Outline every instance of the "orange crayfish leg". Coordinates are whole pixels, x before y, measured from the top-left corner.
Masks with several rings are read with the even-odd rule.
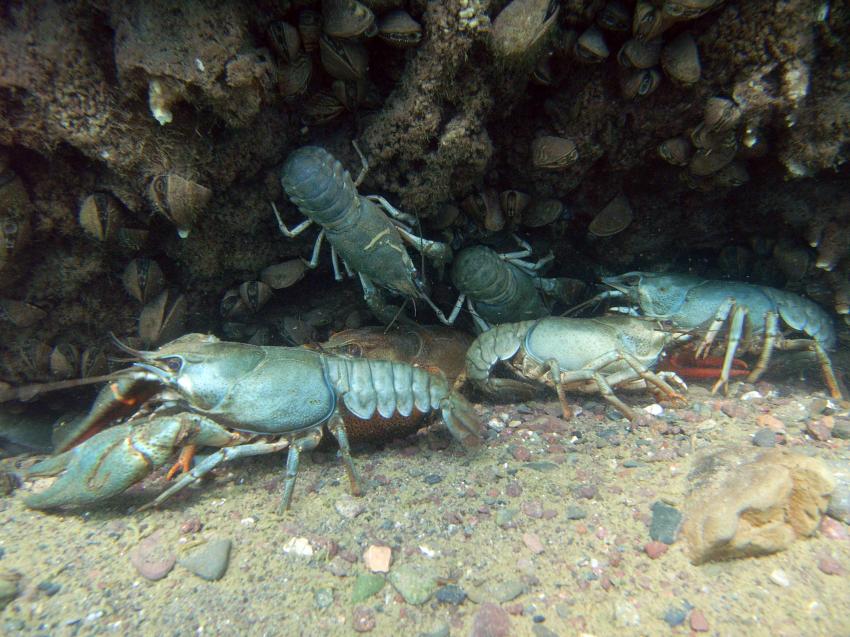
[[[197,449],[197,446],[193,444],[188,444],[183,447],[178,458],[178,459],[170,469],[166,475],[166,480],[171,480],[179,473],[186,473],[190,471],[193,459]]]

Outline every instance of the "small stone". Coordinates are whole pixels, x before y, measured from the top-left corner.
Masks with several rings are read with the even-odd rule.
[[[426,484],[433,485],[442,482],[443,478],[440,474],[429,474],[422,479]]]
[[[525,515],[534,519],[539,519],[543,517],[543,508],[542,503],[538,500],[533,500],[522,503],[521,510]]]
[[[656,501],[652,506],[652,519],[650,527],[650,537],[654,540],[662,542],[669,545],[675,542],[679,530],[682,522],[682,513],[675,508],[668,505],[660,501]]]
[[[709,625],[703,612],[699,610],[692,610],[690,617],[690,626],[693,631],[698,632],[707,632],[709,629]]]
[[[334,502],[334,507],[337,513],[344,518],[349,519],[353,519],[359,515],[365,510],[365,506],[361,502],[350,496],[347,496]]]
[[[591,499],[595,498],[598,494],[598,488],[593,485],[583,485],[585,486],[578,487],[575,491],[576,497],[583,499]]]
[[[417,605],[424,604],[430,598],[437,588],[437,582],[436,577],[429,569],[421,567],[417,568],[410,565],[402,565],[391,572],[388,578],[390,582],[409,604]]]
[[[559,637],[557,633],[545,626],[539,623],[535,623],[535,624],[532,628],[532,632],[535,637]],[[533,619],[536,622],[538,617],[542,618],[543,616],[539,615],[535,615]]]
[[[827,538],[833,540],[845,541],[850,539],[850,535],[842,524],[836,520],[824,515],[819,526],[819,531]]]
[[[374,545],[370,545],[363,554],[363,559],[367,568],[374,573],[388,573],[389,571],[392,559],[392,550],[389,546]]]
[[[625,599],[620,599],[615,602],[613,615],[615,623],[619,628],[635,627],[640,625],[640,616],[634,605]]]
[[[771,428],[761,428],[753,435],[752,444],[758,447],[768,448],[776,446],[776,433]]]
[[[364,607],[356,607],[352,614],[352,624],[354,631],[359,633],[368,632],[374,629],[376,625],[376,620],[374,611],[372,609]]]
[[[516,509],[501,509],[497,511],[494,517],[496,523],[499,527],[506,528],[515,525],[514,519],[519,511]]]
[[[212,540],[193,550],[187,555],[179,560],[180,565],[204,580],[213,581],[221,579],[227,571],[232,543],[230,539],[220,538]]]
[[[489,591],[490,595],[498,602],[503,603],[514,600],[527,591],[527,586],[520,580],[516,579],[512,579],[507,581],[499,583],[491,587]]]
[[[331,606],[334,600],[333,591],[327,588],[322,588],[314,590],[314,603],[317,609],[323,610]]]
[[[775,569],[770,573],[769,578],[773,583],[779,586],[784,587],[789,587],[791,583],[786,573],[781,569]]]
[[[663,542],[657,541],[653,541],[646,544],[644,548],[645,553],[653,560],[657,559],[663,555],[668,551],[668,545]]]
[[[785,427],[783,421],[776,417],[770,414],[761,414],[756,417],[756,422],[760,428],[764,428],[776,431],[784,431]]]
[[[39,583],[37,587],[39,591],[44,592],[49,598],[56,594],[61,590],[61,585],[57,583],[49,581],[44,581]]]
[[[650,415],[658,417],[664,413],[664,409],[660,404],[654,403],[643,408],[644,411]]]
[[[666,610],[663,619],[668,625],[672,627],[678,626],[683,624],[687,618],[687,609],[676,607],[672,607]]]
[[[834,558],[830,556],[823,556],[818,563],[819,570],[824,573],[830,575],[843,575],[845,571],[842,565]]]
[[[528,462],[525,466],[525,468],[532,469],[539,472],[547,472],[556,470],[560,467],[557,463],[548,461],[534,461],[532,462]]]
[[[832,430],[832,437],[844,440],[850,439],[850,419],[842,418],[835,418]]]
[[[641,466],[641,464],[638,460],[632,459],[627,459],[623,461],[622,466],[625,468],[636,468],[640,466]]]
[[[446,585],[437,590],[435,594],[435,597],[439,602],[454,605],[459,605],[464,602],[467,596],[465,592],[459,587],[455,585]]]
[[[831,432],[829,428],[821,419],[817,421],[811,421],[807,423],[806,432],[815,440],[823,442],[828,440],[831,436]]]
[[[509,614],[498,605],[491,603],[483,603],[474,617],[471,637],[509,637],[514,634]]]
[[[199,518],[194,517],[184,520],[181,524],[179,530],[182,535],[193,534],[199,532],[203,527],[203,525]]]
[[[516,460],[521,462],[525,462],[531,459],[532,456],[530,451],[524,446],[520,445],[515,445],[510,448],[511,456]]]
[[[566,509],[566,515],[567,519],[572,520],[578,520],[583,519],[587,517],[587,512],[583,508],[573,505],[569,505]]]
[[[176,561],[176,554],[166,545],[161,531],[156,531],[141,541],[135,548],[130,551],[129,556],[131,563],[142,576],[151,581],[156,581],[165,577],[172,569]]]
[[[0,572],[0,611],[13,600],[15,599],[20,592],[19,587],[19,581],[22,575],[16,571],[2,569]]]
[[[538,535],[534,533],[527,532],[522,535],[523,541],[528,549],[532,551],[532,553],[538,554],[544,552],[544,547]]]
[[[740,398],[744,401],[752,401],[759,400],[763,398],[763,396],[760,392],[755,390],[751,390],[743,394]]]
[[[367,599],[381,590],[386,582],[384,576],[373,574],[359,574],[355,580],[352,590],[352,602],[356,604],[361,602]]]
[[[304,537],[293,537],[284,544],[282,549],[285,553],[297,555],[303,557],[311,557],[313,554],[313,549],[308,539]]]
[[[422,632],[418,634],[418,637],[450,637],[451,632],[450,625],[446,623],[441,623],[436,625],[436,627],[431,630],[427,632]]]

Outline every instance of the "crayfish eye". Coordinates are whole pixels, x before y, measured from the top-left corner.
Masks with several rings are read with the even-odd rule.
[[[163,360],[166,366],[170,371],[175,373],[179,372],[182,366],[182,360],[178,357],[172,357]]]
[[[349,356],[356,357],[362,357],[362,350],[360,346],[356,344],[351,344],[346,347],[347,352],[346,352]]]

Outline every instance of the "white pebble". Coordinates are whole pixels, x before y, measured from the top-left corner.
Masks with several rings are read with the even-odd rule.
[[[292,537],[283,547],[283,551],[286,553],[290,553],[304,557],[311,557],[313,554],[313,550],[308,539],[304,537]]]
[[[741,396],[741,400],[750,401],[748,400],[760,399],[764,396],[759,392],[754,390],[745,393]]]
[[[501,420],[497,418],[491,418],[488,422],[488,427],[493,430],[497,432],[501,432],[505,428],[505,424]]]
[[[776,569],[770,573],[769,578],[774,584],[784,587],[788,587],[791,583],[787,575],[782,569]]]
[[[653,416],[660,416],[664,411],[663,407],[660,404],[654,403],[643,408],[645,412]]]
[[[240,524],[245,527],[250,527],[248,528],[255,526],[257,520],[253,517],[247,517],[240,520]]]

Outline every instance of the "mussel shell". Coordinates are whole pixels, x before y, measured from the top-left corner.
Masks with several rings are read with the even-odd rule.
[[[145,229],[121,227],[118,231],[117,236],[117,241],[118,245],[130,251],[135,252],[139,250],[144,246],[148,239],[149,231]]]
[[[650,2],[646,0],[639,0],[636,4],[633,16],[632,31],[634,37],[640,40],[651,40],[656,38],[668,28],[672,22],[666,18],[662,11],[658,9]]]
[[[278,80],[278,85],[280,93],[283,97],[288,98],[303,94],[307,90],[312,74],[312,61],[307,55],[300,55],[288,64],[281,65],[279,69]]]
[[[378,33],[380,38],[391,45],[402,48],[415,47],[421,42],[423,35],[423,27],[403,9],[395,9],[381,17],[378,23]]]
[[[326,35],[336,38],[356,38],[365,34],[374,34],[375,24],[375,16],[369,8],[356,0],[322,0],[322,12],[323,22],[322,29]]]
[[[54,377],[60,379],[67,379],[77,377],[79,372],[79,368],[80,356],[79,351],[74,345],[64,342],[56,345],[51,352],[49,360],[49,364],[50,374]]]
[[[317,50],[322,30],[322,14],[314,10],[308,9],[304,9],[299,13],[297,27],[299,32],[304,50],[309,53]]]
[[[47,317],[47,313],[43,310],[35,306],[25,302],[12,299],[0,299],[0,320],[8,321],[19,327],[29,327],[43,320]]]
[[[553,31],[559,10],[558,3],[550,0],[513,0],[497,15],[492,25],[491,45],[495,56],[501,59],[518,59],[534,55]]]
[[[697,18],[714,8],[719,2],[719,0],[664,0],[661,10],[669,17],[678,20],[688,20]]]
[[[364,80],[352,81],[335,80],[332,84],[331,89],[334,98],[346,109],[350,111],[356,111],[358,107],[365,98],[367,93],[367,82]]]
[[[732,188],[741,186],[749,181],[749,174],[743,161],[733,160],[714,174],[713,179],[718,188]]]
[[[625,98],[630,99],[647,96],[656,90],[661,81],[661,73],[656,69],[636,69],[624,71],[621,77],[621,89]]]
[[[268,28],[268,36],[271,47],[274,51],[284,63],[290,63],[296,59],[300,54],[301,46],[301,38],[296,27],[284,21],[275,21],[270,24]]]
[[[93,346],[85,349],[80,358],[80,376],[85,378],[103,375],[109,372],[107,358],[104,352],[100,347]]]
[[[790,241],[786,240],[777,243],[774,247],[772,253],[774,262],[790,281],[798,281],[803,279],[809,270],[812,262],[811,254],[807,249],[794,245]]]
[[[333,78],[349,81],[356,81],[364,78],[368,69],[368,54],[366,48],[360,42],[334,39],[326,35],[322,35],[320,39],[320,58],[325,69]]]
[[[485,188],[484,190],[474,193],[466,198],[461,204],[465,211],[473,218],[484,226],[489,231],[499,231],[505,226],[505,218],[504,213],[501,208],[498,195],[494,189],[490,188]]]
[[[307,265],[303,259],[294,259],[269,266],[262,270],[260,277],[261,281],[274,290],[287,288],[295,284],[303,278],[307,269]]]
[[[648,41],[644,41],[633,38],[624,43],[620,49],[617,56],[618,62],[622,67],[627,68],[647,69],[656,66],[660,60],[662,41],[658,39]]]
[[[688,139],[682,136],[678,136],[666,140],[660,143],[658,147],[658,153],[660,157],[669,163],[676,166],[686,166],[690,160],[693,151],[693,147]]]
[[[712,133],[728,130],[737,126],[741,119],[742,111],[738,105],[732,100],[724,97],[715,96],[708,99],[704,109],[704,117],[703,124],[708,132]]]
[[[533,228],[545,226],[560,218],[565,209],[563,203],[556,199],[544,199],[532,203],[522,216],[522,225]]]
[[[661,65],[666,74],[674,81],[686,86],[696,83],[701,77],[701,67],[698,48],[696,41],[690,33],[684,32],[663,47],[661,55]]]
[[[620,32],[629,30],[631,23],[631,14],[629,8],[620,0],[609,0],[596,16],[596,23],[601,27],[608,30]]]
[[[185,330],[185,321],[187,313],[187,302],[184,295],[165,290],[142,309],[139,319],[139,335],[146,347],[155,346],[174,339],[181,335]]]
[[[123,223],[123,214],[120,202],[113,196],[107,193],[96,193],[87,197],[82,203],[79,214],[79,223],[89,235],[102,242],[109,242],[115,240]]]
[[[713,174],[717,172],[730,163],[733,159],[737,150],[736,146],[719,146],[715,148],[700,148],[695,151],[689,163],[689,169],[692,174],[698,176],[705,176]]]
[[[542,86],[552,86],[554,82],[554,78],[551,61],[552,58],[551,54],[541,56],[532,73],[531,77],[534,82]]]
[[[0,174],[0,269],[7,260],[27,244],[30,232],[30,220],[32,209],[32,205],[23,182],[17,174],[7,166]]]
[[[533,140],[531,149],[533,165],[538,168],[553,169],[565,168],[575,163],[578,158],[578,149],[572,140],[554,136],[542,136]]]
[[[441,230],[452,226],[458,218],[460,214],[460,209],[455,205],[451,203],[445,203],[437,207],[435,214],[429,216],[427,220],[430,227],[436,230]]]
[[[583,62],[596,63],[604,61],[610,54],[610,52],[602,32],[596,26],[590,26],[580,35],[575,44],[574,49],[574,53],[577,59]]]
[[[242,299],[238,288],[233,288],[226,291],[220,303],[220,313],[225,318],[233,318],[243,316],[248,313],[248,308]]]
[[[257,313],[267,302],[271,298],[272,290],[269,285],[261,281],[250,281],[242,283],[239,287],[239,291],[240,297],[250,313]]]
[[[589,225],[588,229],[591,234],[597,237],[606,237],[614,235],[624,230],[632,222],[634,214],[630,203],[625,195],[619,195],[609,202],[594,218]]]
[[[309,97],[304,106],[304,116],[309,123],[315,125],[322,125],[327,123],[338,117],[346,111],[345,107],[333,94],[323,91],[319,91]]]
[[[531,198],[528,194],[515,190],[505,190],[500,193],[500,201],[501,207],[508,219],[516,222],[520,220],[525,210],[531,202]]]
[[[199,213],[209,202],[212,196],[212,191],[204,186],[174,173],[155,176],[148,189],[149,198],[156,208],[160,212],[175,224],[181,237],[187,236]]]
[[[45,378],[48,374],[50,370],[50,359],[53,349],[50,345],[41,341],[29,342],[20,353],[22,365],[26,368],[28,377],[33,378]]]
[[[125,269],[122,277],[122,281],[128,293],[142,303],[146,303],[164,289],[165,280],[161,269],[157,262],[148,258],[140,257],[131,261]]]

